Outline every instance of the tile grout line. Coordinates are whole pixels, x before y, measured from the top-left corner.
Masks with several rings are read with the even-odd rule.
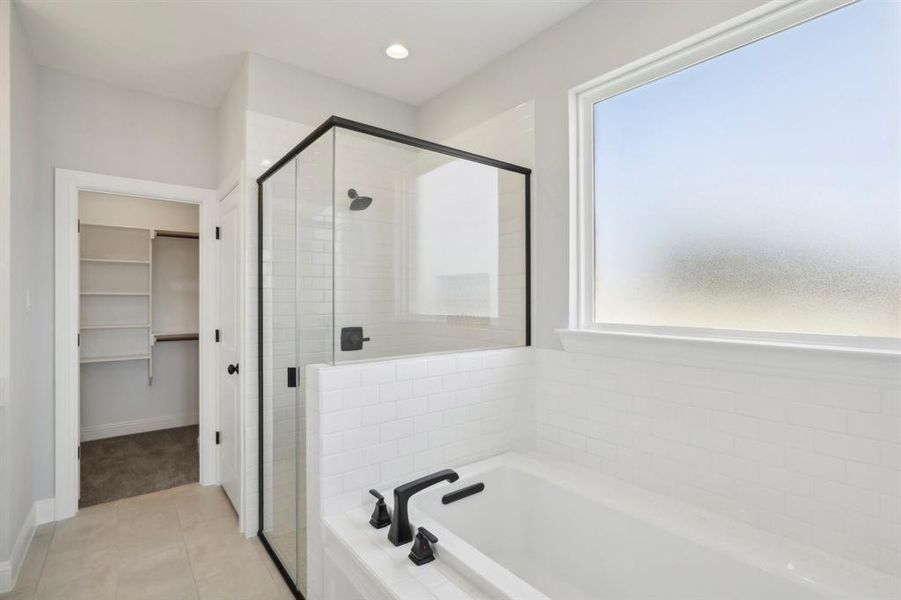
[[[197,578],[192,559],[186,543],[183,525],[181,519],[178,509],[177,504],[173,498],[173,508],[175,509],[179,527],[179,536],[187,558],[190,566],[191,575],[195,593],[197,598],[200,599],[199,587],[197,582]]]

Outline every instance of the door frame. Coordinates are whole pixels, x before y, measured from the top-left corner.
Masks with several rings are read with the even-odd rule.
[[[214,435],[218,422],[215,368],[216,354],[210,346],[217,316],[216,297],[218,256],[212,233],[218,220],[218,194],[215,190],[57,168],[55,172],[54,221],[54,306],[55,456],[55,520],[73,517],[78,512],[79,448],[80,373],[79,352],[77,342],[79,319],[79,237],[77,232],[79,212],[79,192],[88,191],[194,204],[199,206],[200,279],[199,308],[199,444],[200,484],[209,486],[218,482],[217,454]]]

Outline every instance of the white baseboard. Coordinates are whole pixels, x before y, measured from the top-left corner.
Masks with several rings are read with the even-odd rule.
[[[81,427],[81,441],[90,441],[120,436],[198,424],[199,420],[198,414],[192,414],[145,418],[113,423]]]
[[[55,521],[55,502],[54,498],[48,498],[46,499],[40,500],[35,503],[35,527]]]
[[[54,516],[54,499],[51,498],[37,501],[33,504],[20,530],[8,561],[0,562],[0,593],[11,591],[14,587],[34,535],[37,526],[52,521]]]

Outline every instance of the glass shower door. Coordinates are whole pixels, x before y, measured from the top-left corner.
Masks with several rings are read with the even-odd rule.
[[[306,493],[308,476],[318,477],[318,472],[308,473],[309,456],[318,456],[318,449],[307,444],[318,444],[318,436],[307,436],[307,406],[305,390],[305,369],[308,364],[333,363],[333,262],[334,208],[332,174],[333,166],[333,134],[326,134],[301,152],[297,159],[297,193],[295,230],[296,238],[296,270],[294,300],[296,330],[294,338],[298,369],[295,482],[297,499],[295,520],[296,530],[295,564],[297,589],[306,596],[308,592],[308,554],[307,550],[308,530],[307,523],[316,522],[307,516],[315,514],[319,506],[310,506]]]
[[[298,522],[297,518],[299,458],[298,449],[300,388],[288,385],[287,370],[298,365],[298,328],[295,296],[298,285],[297,178],[297,158],[271,177],[264,189],[264,200],[260,217],[262,221],[262,285],[263,299],[262,348],[264,369],[261,374],[263,403],[262,420],[264,442],[263,447],[263,521],[261,529],[267,541],[292,579],[297,582],[297,554]]]
[[[308,364],[333,362],[333,262],[334,210],[332,175],[333,166],[333,134],[327,134],[318,139],[268,178],[262,188],[263,200],[261,207],[262,341],[262,498],[262,535],[301,594],[307,595],[307,529],[309,506],[306,490],[308,456],[316,454],[316,448],[308,448],[307,423],[304,371]]]

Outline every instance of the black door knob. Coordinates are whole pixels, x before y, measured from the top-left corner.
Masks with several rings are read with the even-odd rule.
[[[236,365],[229,364],[227,368],[227,372],[231,375],[235,374],[239,372],[239,365],[235,364]]]

